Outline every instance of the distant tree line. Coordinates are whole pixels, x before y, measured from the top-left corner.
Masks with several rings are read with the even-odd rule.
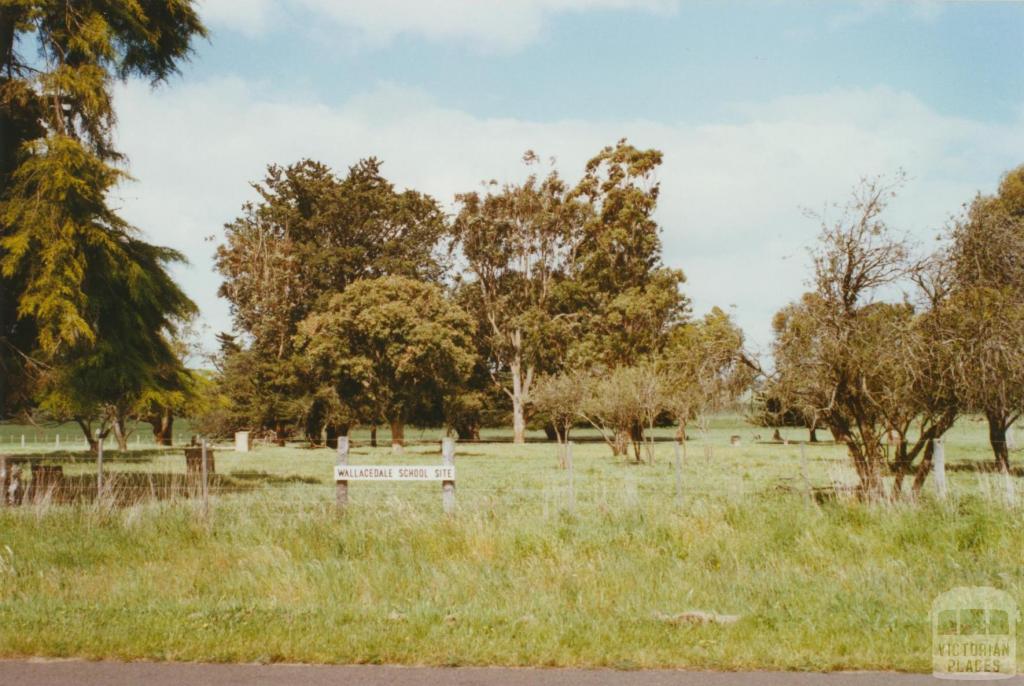
[[[442,425],[464,438],[478,438],[481,427],[508,421],[514,442],[523,442],[531,422],[564,440],[575,423],[598,426],[617,455],[640,443],[655,421],[685,424],[742,389],[751,376],[740,330],[719,308],[702,319],[692,321],[682,272],[662,264],[660,228],[653,217],[660,191],[656,176],[662,153],[638,149],[623,140],[592,157],[577,182],[569,183],[531,151],[524,156],[528,176],[520,183],[486,183],[481,190],[456,195],[456,211],[448,217],[433,198],[412,190],[399,191],[382,176],[380,160],[361,160],[341,178],[322,164],[308,159],[286,167],[272,165],[256,188],[260,200],[245,205],[240,216],[226,226],[226,240],[217,253],[217,267],[225,278],[220,292],[231,304],[236,333],[222,335],[217,364],[219,382],[204,419],[206,431],[223,433],[243,428],[283,439],[300,436],[314,442],[330,441],[357,426],[388,426],[394,448],[402,447],[406,424]]]

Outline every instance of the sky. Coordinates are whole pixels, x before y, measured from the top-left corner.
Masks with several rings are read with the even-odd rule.
[[[890,224],[926,249],[976,192],[992,193],[1004,172],[1024,162],[1024,3],[617,0],[202,0],[199,10],[211,32],[178,76],[159,86],[133,80],[117,87],[118,140],[135,180],[119,189],[113,203],[151,240],[184,251],[191,263],[174,271],[202,311],[201,332],[210,349],[216,332],[232,330],[228,304],[218,297],[213,252],[267,166],[314,158],[343,173],[362,157],[377,156],[394,185],[429,192],[451,212],[455,193],[479,188],[481,180],[517,181],[525,176],[521,155],[529,148],[554,159],[564,178],[579,178],[587,158],[621,138],[664,152],[658,213],[666,264],[683,269],[697,316],[717,305],[733,313],[755,351],[768,350],[772,314],[803,291],[809,274],[808,248],[820,230],[808,213],[844,203],[859,179],[905,171],[909,180],[886,214]]]

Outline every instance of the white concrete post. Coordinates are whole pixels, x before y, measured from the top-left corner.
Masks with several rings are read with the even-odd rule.
[[[455,481],[442,481],[442,489],[443,507],[446,514],[453,514],[455,509]],[[453,439],[447,437],[442,440],[442,448],[443,464],[446,466],[454,466],[455,462],[455,444]]]

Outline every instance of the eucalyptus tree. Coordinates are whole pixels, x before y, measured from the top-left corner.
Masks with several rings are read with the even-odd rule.
[[[456,196],[459,210],[452,227],[454,243],[466,265],[465,281],[460,287],[462,298],[480,320],[484,349],[490,358],[492,376],[511,400],[514,443],[525,442],[527,411],[536,375],[557,365],[557,352],[564,347],[568,323],[565,312],[558,312],[561,299],[558,292],[570,273],[587,205],[568,199],[568,187],[554,170],[543,176],[533,173],[521,184],[494,185],[484,193],[470,192]],[[523,160],[532,168],[540,163],[536,154],[527,151]]]
[[[685,280],[682,271],[665,267],[662,262],[660,228],[654,217],[660,192],[656,175],[663,154],[655,149],[641,150],[621,139],[616,145],[605,147],[587,163],[584,175],[569,197],[586,202],[591,207],[574,250],[575,258],[572,273],[574,309],[580,313],[579,342],[572,354],[579,364],[602,364],[609,367],[627,364],[661,351],[672,328],[687,319],[690,301],[679,291]]]
[[[168,265],[184,260],[179,253],[149,244],[107,204],[108,193],[127,178],[113,143],[115,116],[111,90],[116,79],[137,76],[159,83],[175,73],[196,39],[206,35],[193,3],[186,0],[56,2],[52,0],[17,0],[0,5],[0,198],[0,413],[39,401],[73,409],[82,422],[93,420],[86,414],[129,402],[126,396],[161,386],[155,369],[174,360],[168,333],[195,308],[167,273]],[[53,394],[69,393],[78,388],[84,395],[60,399]],[[56,379],[66,380],[65,390],[55,390]]]

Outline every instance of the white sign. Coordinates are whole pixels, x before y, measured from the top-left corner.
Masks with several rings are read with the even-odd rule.
[[[335,470],[335,481],[455,481],[455,466],[373,465],[354,466],[350,465],[336,465]]]

